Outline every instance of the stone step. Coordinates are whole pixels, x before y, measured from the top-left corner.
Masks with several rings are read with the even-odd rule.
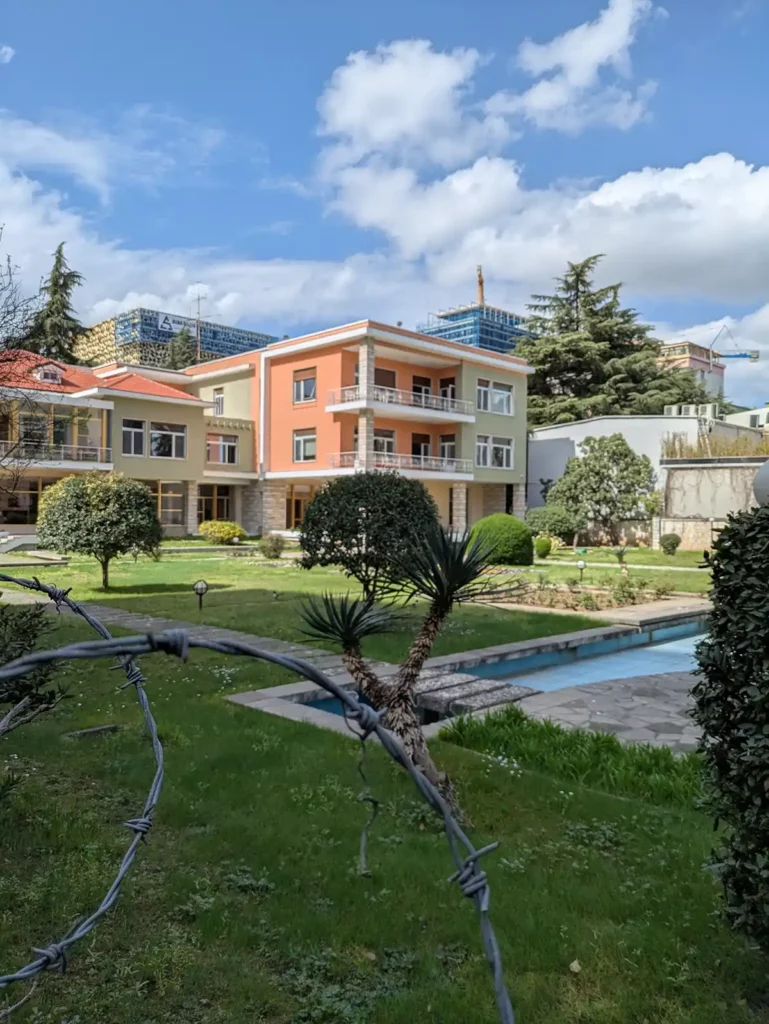
[[[502,688],[473,694],[457,699],[450,705],[454,715],[469,713],[487,708],[491,708],[517,702],[525,698],[535,695],[542,691],[514,684],[506,684]]]
[[[498,680],[472,678],[471,681],[463,681],[458,684],[446,686],[419,695],[417,703],[421,708],[443,715],[452,714],[457,701],[469,699],[471,696],[483,694],[502,689],[505,685]]]

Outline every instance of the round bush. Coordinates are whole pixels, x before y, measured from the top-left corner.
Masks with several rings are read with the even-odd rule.
[[[202,537],[211,543],[224,545],[245,539],[247,535],[244,529],[237,523],[220,520],[210,520],[200,524],[199,532]]]
[[[490,549],[490,561],[502,564],[515,565],[531,565],[533,561],[533,541],[530,531],[524,522],[511,515],[501,513],[482,518],[472,529],[472,537],[481,539]]]
[[[259,549],[264,558],[271,560],[275,560],[280,558],[285,548],[286,544],[285,539],[279,534],[269,534],[261,539],[259,543]]]
[[[552,551],[552,543],[550,538],[546,536],[534,538],[534,548],[537,558],[546,559]]]
[[[576,532],[584,526],[577,516],[562,506],[556,505],[547,505],[531,509],[527,512],[525,520],[533,535],[546,534],[559,538],[567,544],[572,543]]]
[[[671,556],[675,555],[678,548],[681,542],[681,537],[674,533],[662,535],[660,541],[660,545],[663,552],[667,555]]]

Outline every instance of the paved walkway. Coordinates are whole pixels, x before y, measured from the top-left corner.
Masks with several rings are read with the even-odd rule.
[[[198,623],[194,623],[130,612],[120,608],[84,602],[84,607],[95,617],[107,625],[114,625],[141,633],[156,633],[172,629],[185,629],[191,636],[213,640],[233,640],[250,644],[275,653],[288,654],[306,660],[329,675],[346,673],[341,656],[300,643],[294,643],[274,638],[266,638],[244,632]],[[371,666],[375,669],[391,667],[385,663],[374,662]]]
[[[616,735],[621,741],[631,743],[647,743],[657,746],[666,746],[678,753],[696,748],[699,732],[689,716],[691,705],[690,690],[696,679],[693,673],[679,672],[628,678],[565,688],[524,698],[518,704],[530,717],[551,721],[567,728],[582,728]]]

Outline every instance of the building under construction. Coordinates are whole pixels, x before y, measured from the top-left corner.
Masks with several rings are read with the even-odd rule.
[[[418,332],[473,347],[503,353],[511,353],[519,339],[529,337],[524,325],[525,321],[522,316],[485,304],[482,268],[478,266],[478,299],[476,303],[430,314],[428,321],[417,326]]]
[[[75,345],[75,355],[78,360],[95,366],[115,361],[128,364],[161,367],[166,364],[167,346],[171,339],[185,328],[195,343],[199,337],[200,362],[262,348],[280,339],[273,336],[253,331],[165,313],[143,308],[138,308],[101,322],[87,329]]]

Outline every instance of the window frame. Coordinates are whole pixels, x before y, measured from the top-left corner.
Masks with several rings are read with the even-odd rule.
[[[293,404],[298,405],[300,404],[305,405],[317,401],[317,373],[315,367],[310,367],[303,370],[295,371],[293,379]],[[312,381],[312,394],[308,396],[305,393],[305,385]]]
[[[514,390],[513,385],[498,381],[493,381],[491,385],[491,407],[489,411],[494,414],[498,415],[513,416],[515,411],[514,394]],[[495,397],[500,394],[507,399],[506,405],[509,407],[504,410],[495,408]]]
[[[514,439],[497,436],[491,436],[490,441],[490,459],[489,468],[493,469],[512,470],[514,465]],[[495,464],[495,449],[502,450],[502,465]]]
[[[149,433],[149,457],[156,459],[171,459],[175,461],[184,461],[187,457],[187,426],[183,424],[175,424],[162,421],[151,421]],[[156,436],[167,436],[171,438],[171,454],[155,454],[153,450],[153,443]],[[181,439],[183,454],[177,454],[177,439]],[[166,428],[179,428],[177,431]]]
[[[491,380],[486,378],[476,378],[476,411],[481,412],[490,412],[491,400]]]
[[[239,454],[239,438],[237,434],[207,433],[206,438],[206,463],[216,465],[233,466],[238,464]],[[231,450],[234,454],[234,458],[230,459],[225,458],[211,459],[211,451],[218,447],[220,456]]]
[[[395,431],[383,428],[375,428],[373,434],[372,442],[373,446],[373,452],[376,454],[395,454],[395,448],[396,440]],[[382,447],[377,447],[378,442]]]
[[[293,432],[292,445],[292,457],[295,464],[300,463],[313,462],[317,462],[317,430],[314,428],[307,428],[302,430],[296,430]],[[315,447],[312,457],[307,458],[305,452],[307,443],[311,440]]]
[[[476,435],[475,446],[475,465],[479,468],[490,468],[491,442],[491,435]],[[484,459],[479,458],[480,452],[484,452]]]
[[[123,417],[121,425],[121,455],[125,457],[146,457],[146,420],[140,420],[127,417]],[[134,450],[134,442],[138,434],[140,436],[142,452],[138,452]],[[127,432],[132,440],[131,451],[125,451],[125,445]],[[126,423],[133,424],[141,424],[141,427],[127,427]]]
[[[214,415],[220,417],[224,415],[224,387],[217,387],[213,389],[213,395]]]
[[[439,457],[449,460],[456,460],[457,457],[456,452],[456,434],[451,434],[439,435],[438,441]],[[450,447],[452,449],[452,453],[448,455],[446,450]]]

